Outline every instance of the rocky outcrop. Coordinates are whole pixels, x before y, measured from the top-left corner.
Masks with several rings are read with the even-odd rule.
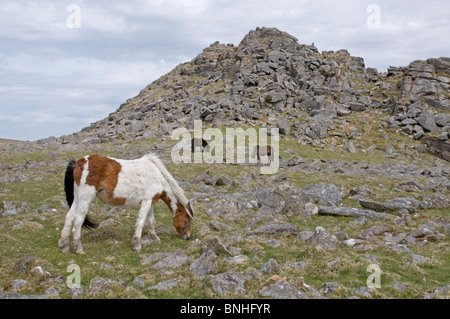
[[[410,63],[410,65],[403,70],[403,79],[400,83],[402,90],[402,96],[410,99],[422,101],[429,105],[442,110],[450,110],[450,97],[449,93],[450,89],[450,58],[445,58],[443,57],[438,59],[431,58],[425,61],[418,60]]]
[[[344,149],[353,152],[360,151],[350,140],[361,139],[365,132],[354,128],[342,129],[351,126],[348,116],[354,113],[386,114],[381,128],[399,130],[400,134],[412,135],[417,141],[430,133],[439,135],[440,140],[445,141],[449,139],[450,118],[445,112],[449,110],[450,58],[443,58],[415,61],[406,67],[390,67],[387,73],[379,73],[375,68],[366,68],[363,58],[351,56],[347,50],[319,52],[315,46],[300,44],[296,38],[275,28],[262,27],[249,32],[239,45],[213,43],[191,61],[180,65],[145,88],[135,97],[122,104],[117,111],[77,133],[57,138],[51,138],[38,141],[43,145],[63,144],[70,148],[78,144],[97,144],[119,140],[144,139],[170,134],[173,129],[180,126],[192,129],[194,120],[200,119],[206,124],[216,126],[270,126],[279,128],[281,134],[294,136],[300,144],[318,147],[327,147],[331,150]]]

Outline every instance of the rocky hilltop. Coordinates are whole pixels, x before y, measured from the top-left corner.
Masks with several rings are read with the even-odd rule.
[[[350,138],[364,138],[363,132],[342,130],[348,125],[348,114],[360,112],[382,115],[383,119],[377,128],[397,130],[398,134],[409,135],[416,140],[423,139],[431,151],[449,161],[450,97],[450,58],[431,58],[425,61],[413,61],[408,67],[389,67],[388,72],[380,73],[375,68],[366,68],[363,58],[351,56],[347,50],[319,52],[315,46],[300,44],[296,38],[275,28],[258,28],[246,35],[239,45],[214,43],[189,62],[178,65],[175,69],[144,88],[137,96],[126,101],[116,112],[72,135],[43,140],[42,143],[101,143],[124,139],[147,138],[169,133],[173,129],[180,126],[192,127],[194,120],[200,119],[213,126],[279,126],[281,133],[295,137],[300,143],[328,149],[343,149]]]

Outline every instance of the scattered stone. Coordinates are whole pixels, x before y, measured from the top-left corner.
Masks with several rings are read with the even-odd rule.
[[[319,206],[319,215],[332,215],[336,216],[359,217],[364,217],[368,219],[385,219],[393,216],[390,214],[377,212],[372,210],[364,210],[355,208],[347,207],[337,207]]]
[[[274,175],[268,178],[267,181],[268,184],[279,184],[283,182],[287,181],[287,175],[283,173],[284,174],[280,174]]]
[[[444,298],[446,293],[447,295],[450,290],[450,285],[446,285],[446,286],[439,287],[434,290],[433,292],[428,294],[424,296],[424,299],[434,299],[440,296],[441,295],[443,295]]]
[[[245,293],[244,284],[245,286],[245,275],[241,273],[236,273],[234,270],[216,275],[209,275],[205,281],[205,285],[207,288],[211,288],[214,293],[220,297],[233,293],[234,294],[244,295]]]
[[[144,259],[142,263],[144,265],[155,263],[151,267],[151,269],[158,270],[169,268],[179,268],[191,261],[191,258],[187,256],[184,252],[180,251],[169,253],[156,253]]]
[[[214,237],[205,241],[202,247],[203,252],[213,251],[214,253],[218,255],[223,254],[229,255],[230,253],[228,250],[218,237]]]
[[[207,211],[208,215],[214,218],[221,218],[233,221],[238,221],[240,216],[240,205],[239,201],[232,199],[221,199],[213,203],[211,207]]]
[[[338,116],[347,116],[351,114],[351,112],[348,108],[342,107],[341,108],[340,106],[336,108],[336,112]]]
[[[406,239],[407,235],[406,233],[401,233],[395,236],[394,236],[390,233],[384,233],[384,237],[383,240],[389,245],[395,245],[404,244]]]
[[[362,216],[360,217],[359,217],[351,222],[352,225],[365,225],[366,223],[366,217]]]
[[[154,286],[149,287],[148,290],[152,290],[163,291],[172,289],[180,285],[180,284],[189,282],[192,280],[189,278],[180,278],[180,279],[165,281],[161,282]]]
[[[439,132],[439,129],[435,122],[433,113],[429,110],[425,110],[427,111],[423,111],[417,121],[425,130],[434,133]]]
[[[70,288],[68,290],[69,295],[73,298],[78,298],[83,294],[84,290],[84,289],[81,285],[80,287],[76,287]]]
[[[290,265],[295,269],[304,269],[309,262],[310,261],[302,261],[298,262],[295,262]]]
[[[258,206],[262,208],[268,208],[268,211],[272,211],[274,213],[281,213],[285,204],[285,199],[286,193],[290,192],[290,189],[282,189],[281,185],[271,190],[267,188],[261,188],[257,190],[256,195],[258,202]]]
[[[37,266],[33,268],[30,270],[30,274],[31,273],[38,276],[48,276],[51,274],[47,271],[44,271],[42,267],[41,266]]]
[[[404,182],[394,185],[394,188],[401,191],[414,192],[422,192],[422,187],[415,181],[406,181],[408,182]]]
[[[396,151],[394,147],[390,144],[388,145],[387,145],[386,149],[387,153],[391,154],[395,152]]]
[[[334,235],[338,241],[342,242],[343,241],[348,239],[349,237],[348,233],[344,232],[338,232],[334,234]]]
[[[110,219],[105,220],[100,223],[98,227],[99,229],[112,227],[116,227],[121,225],[121,223],[112,218],[108,218]]]
[[[351,153],[356,153],[357,151],[352,142],[353,141],[349,141],[345,144],[344,149],[347,151]]]
[[[199,236],[204,237],[211,232],[211,230],[208,225],[202,224],[198,227],[198,228],[197,232]]]
[[[349,107],[351,111],[356,112],[362,112],[366,110],[366,109],[365,105],[364,105],[360,103],[350,103]]]
[[[239,255],[237,256],[231,257],[227,257],[223,259],[226,262],[232,264],[243,264],[248,262],[249,261],[249,257],[245,255]]]
[[[377,259],[378,257],[374,255],[367,254],[366,256],[365,254],[365,258],[370,262],[373,264],[381,265],[380,264],[380,263]]]
[[[297,236],[298,239],[304,242],[308,241],[313,236],[314,232],[310,231],[301,231],[303,232],[299,232]]]
[[[214,220],[210,222],[211,227],[215,230],[217,231],[226,230],[232,230],[235,228],[231,226],[221,222]]]
[[[278,271],[279,269],[277,261],[273,259],[270,259],[269,261],[260,267],[259,271],[263,273],[269,273]]]
[[[355,290],[355,294],[366,298],[370,299],[372,298],[371,291],[372,293],[372,289],[366,286],[361,286],[363,287],[360,287]]]
[[[15,292],[19,290],[27,284],[27,281],[22,279],[16,279],[12,281],[11,286],[12,290]]]
[[[407,197],[399,197],[389,200],[384,203],[380,203],[361,199],[357,202],[364,208],[372,210],[379,212],[390,212],[397,211],[401,209],[407,209],[411,213],[415,212],[415,208],[419,206],[420,203],[421,202],[413,198]]]
[[[2,216],[5,217],[15,215],[17,214],[17,210],[14,208],[9,210],[8,210],[3,213]]]
[[[306,293],[298,289],[294,286],[285,280],[280,281],[270,285],[263,288],[259,291],[259,296],[264,297],[270,297],[276,299],[309,299]]]
[[[362,240],[369,241],[376,241],[376,238],[373,233],[369,230],[361,230],[358,235],[358,238]]]
[[[323,294],[328,295],[328,294],[332,294],[337,291],[340,287],[339,283],[335,282],[328,282],[324,284],[323,289]]]
[[[218,269],[217,264],[219,259],[218,258],[216,254],[211,250],[209,250],[201,255],[198,259],[194,260],[190,266],[190,270],[192,274],[198,277],[204,277],[215,272],[217,272]]]
[[[296,235],[298,231],[297,230],[297,226],[294,225],[289,223],[284,223],[280,224],[270,224],[262,226],[256,229],[249,232],[249,235],[258,235],[262,234],[271,235],[282,235],[287,236],[292,235]]]
[[[384,203],[389,207],[391,207],[391,209],[395,211],[395,210],[400,211],[398,210],[404,209],[408,210],[410,213],[414,213],[416,208],[419,207],[419,206],[421,202],[411,197],[397,197],[390,200],[388,200]]]
[[[59,292],[56,288],[52,287],[51,287],[47,289],[46,288],[45,294],[46,296],[50,296],[54,297],[59,296]]]
[[[393,251],[399,253],[412,253],[412,252],[406,245],[402,244],[397,244],[399,245],[394,245],[392,248]]]
[[[335,204],[336,205],[342,205],[342,200],[346,193],[341,192],[337,186],[332,184],[324,183],[320,183],[318,184],[309,184],[304,187],[300,193],[300,197],[303,201],[307,202],[318,203],[325,205]]]
[[[390,226],[386,224],[381,224],[383,225],[379,225],[371,227],[369,230],[372,234],[377,235],[383,234],[383,233],[392,231],[391,227]]]
[[[410,236],[417,239],[418,238],[422,238],[427,236],[434,235],[431,231],[425,228],[426,229],[420,228],[418,228],[410,234]]]
[[[307,216],[307,217],[311,217],[313,215],[317,215],[318,213],[318,207],[313,203],[306,203],[304,206],[303,214]]]
[[[330,234],[325,228],[321,227],[316,227],[314,234],[313,234],[309,240],[309,242],[315,244],[316,248],[319,249],[326,249],[335,250],[338,246],[339,243],[336,237]]]
[[[403,292],[405,288],[404,284],[401,282],[395,282],[393,286],[393,287],[396,291]]]
[[[145,279],[142,277],[138,277],[133,280],[133,286],[143,288],[145,287]]]
[[[223,175],[217,174],[219,175],[214,176],[213,180],[212,181],[212,185],[215,186],[226,186],[231,184],[232,182],[231,178],[229,176]]]
[[[100,267],[100,269],[107,269],[105,270],[113,269],[113,266],[109,264],[105,263],[102,263]]]
[[[446,197],[443,195],[437,194],[433,194],[435,195],[429,195],[424,197],[422,202],[420,204],[420,208],[425,209],[447,208],[450,208],[450,199]]]
[[[89,286],[88,294],[92,295],[106,292],[110,290],[112,284],[116,283],[116,281],[106,278],[97,277],[93,279],[92,279]]]
[[[286,118],[283,118],[278,121],[277,125],[279,129],[279,133],[282,135],[289,135],[290,133],[291,124],[290,123]]]
[[[343,244],[347,247],[354,247],[356,245],[361,243],[362,241],[358,239],[355,239],[351,238],[349,239],[344,241]]]
[[[0,293],[0,300],[3,299],[44,299],[44,297],[43,296],[33,295],[24,295],[16,293],[11,292],[7,292],[5,293]]]
[[[281,245],[281,241],[280,240],[272,239],[267,239],[264,238],[259,240],[259,242],[260,242],[269,246],[269,247],[276,248],[280,246]]]
[[[414,254],[412,254],[412,260],[413,264],[421,264],[429,260],[427,259],[429,258],[420,255]]]

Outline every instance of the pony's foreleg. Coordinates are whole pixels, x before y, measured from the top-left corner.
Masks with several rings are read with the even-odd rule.
[[[147,219],[148,225],[148,236],[152,239],[158,242],[160,242],[160,238],[157,235],[155,229],[155,225],[156,221],[154,217],[153,205],[150,209]]]
[[[73,234],[72,249],[78,254],[85,254],[81,243],[81,229],[86,216],[88,213],[91,203],[95,197],[96,193],[95,187],[91,186],[88,189],[86,185],[86,187],[83,191],[79,192],[79,197],[78,204],[75,211],[74,211]]]
[[[133,250],[138,251],[142,250],[141,249],[141,240],[142,230],[144,226],[147,216],[152,205],[152,200],[145,200],[141,202],[141,207],[138,214],[135,228],[135,232],[133,237],[132,244]]]

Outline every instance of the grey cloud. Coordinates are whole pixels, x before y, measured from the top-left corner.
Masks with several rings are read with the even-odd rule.
[[[236,1],[198,0],[194,1],[156,0],[126,2],[96,1],[72,1],[81,7],[81,29],[70,29],[65,25],[68,14],[66,7],[71,1],[58,2],[43,0],[18,2],[13,0],[0,3],[0,128],[0,137],[7,138],[35,139],[53,135],[57,136],[71,133],[94,121],[105,117],[127,99],[134,96],[152,81],[169,71],[178,64],[192,59],[214,41],[238,44],[249,31],[259,26],[276,27],[297,37],[300,43],[315,44],[319,50],[331,50],[348,49],[351,54],[363,57],[367,65],[383,71],[390,65],[403,66],[414,60],[450,55],[449,23],[450,9],[446,1],[411,1],[405,2],[382,0],[310,1],[288,0],[256,0]],[[367,5],[377,3],[381,9],[381,29],[370,29],[367,25]]]

